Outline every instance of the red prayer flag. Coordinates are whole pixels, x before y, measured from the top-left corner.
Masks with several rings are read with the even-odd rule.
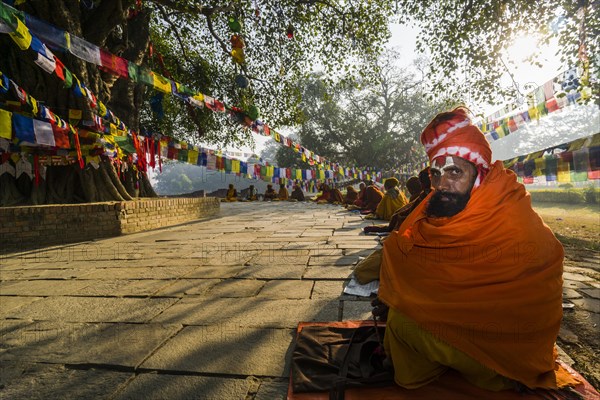
[[[64,65],[59,59],[55,57],[55,72],[58,77],[63,81],[65,80],[64,71]]]
[[[71,147],[70,145],[69,138],[68,134],[70,130],[68,127],[61,127],[54,123],[51,124],[55,142],[55,146],[59,148],[69,149]]]

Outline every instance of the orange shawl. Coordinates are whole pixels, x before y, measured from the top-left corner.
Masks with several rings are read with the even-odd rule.
[[[501,162],[497,161],[480,187],[473,191],[467,207],[454,217],[430,219],[423,215],[428,198],[411,213],[398,230],[393,232],[385,242],[379,296],[386,303],[409,317],[436,336],[502,375],[520,382],[531,388],[540,387],[554,388],[578,382],[555,366],[554,345],[562,319],[562,265],[564,253],[562,246],[538,215],[532,210],[529,195],[513,173],[504,169]]]

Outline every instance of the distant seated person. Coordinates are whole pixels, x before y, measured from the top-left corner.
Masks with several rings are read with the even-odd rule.
[[[278,200],[284,201],[289,199],[289,194],[287,188],[286,189],[285,184],[282,183],[281,185],[280,183],[280,187],[278,195]]]
[[[290,201],[305,201],[305,198],[304,193],[302,189],[299,184],[295,184],[292,192],[290,197]]]
[[[247,190],[247,192],[246,196],[244,200],[247,201],[256,201],[257,199],[257,192],[254,186],[255,185],[250,185]]]
[[[409,202],[413,201],[418,197],[422,190],[421,184],[418,177],[412,176],[414,177],[409,178],[406,183],[406,188],[409,193],[410,197],[409,198]]]
[[[358,199],[359,193],[352,185],[348,185],[346,189],[347,189],[346,195],[344,200],[344,204],[347,205],[351,205],[355,203]]]
[[[267,184],[267,188],[263,199],[265,201],[270,201],[276,199],[278,194],[277,193],[273,188],[272,184]]]
[[[237,197],[237,191],[234,186],[233,184],[229,184],[225,199],[222,201],[229,202],[234,202],[238,200]]]
[[[366,214],[373,213],[376,211],[379,204],[383,198],[384,194],[376,187],[372,181],[369,181],[365,189],[365,193],[363,198],[361,210],[361,214]]]
[[[322,183],[321,188],[322,194],[315,199],[316,202],[321,203],[328,203],[333,204],[331,203],[343,204],[343,197],[341,193],[338,189],[330,188],[326,183]]]
[[[388,224],[380,225],[375,225],[363,228],[365,233],[385,233],[399,230],[402,223],[411,213],[428,195],[431,191],[431,182],[429,174],[429,166],[420,172],[417,179],[420,183],[422,190],[416,198],[394,213]],[[357,281],[361,284],[366,284],[372,281],[379,279],[383,250],[378,248],[357,264],[354,270],[354,275]],[[387,239],[383,237],[382,241]]]
[[[420,172],[418,178],[414,177],[419,183],[421,190],[416,198],[395,212],[392,216],[389,223],[384,225],[376,225],[363,228],[365,233],[379,233],[390,232],[394,230],[398,230],[401,224],[404,220],[427,196],[431,191],[431,183],[429,173],[429,166]]]
[[[363,205],[365,192],[366,188],[366,184],[364,182],[360,182],[359,187],[358,195],[356,201],[353,203],[356,208],[356,209],[360,209]]]
[[[375,216],[377,219],[390,220],[393,214],[408,203],[408,201],[403,193],[399,189],[399,180],[393,177],[385,180],[384,184],[384,188],[386,191],[375,212]]]

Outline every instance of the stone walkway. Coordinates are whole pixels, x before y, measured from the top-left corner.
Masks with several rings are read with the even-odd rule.
[[[243,399],[269,400],[285,398],[294,331],[299,321],[324,321],[369,318],[369,300],[341,294],[343,286],[359,256],[368,255],[379,244],[374,237],[359,235],[362,227],[371,224],[337,207],[300,203],[223,203],[220,217],[148,232],[0,257],[0,399]],[[596,308],[598,284],[573,271],[569,276],[567,288],[575,307]]]
[[[46,248],[33,252],[0,256],[0,399],[74,399],[93,398],[126,399],[276,399],[285,397],[294,329],[299,321],[355,319],[367,318],[370,311],[369,301],[342,294],[343,285],[358,257],[369,253],[379,243],[372,237],[358,234],[367,223],[338,207],[299,203],[223,203],[220,217],[153,231],[74,245]]]

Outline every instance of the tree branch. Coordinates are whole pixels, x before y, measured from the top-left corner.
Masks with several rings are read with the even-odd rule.
[[[230,52],[228,48],[226,43],[219,37],[215,31],[209,14],[206,18],[207,26],[210,33],[217,41],[224,52],[228,55],[230,55]],[[263,80],[249,74],[248,70],[246,66],[240,63],[240,67],[244,74],[248,79],[258,81],[269,84],[272,88],[272,84],[269,81]]]
[[[206,16],[210,16],[214,13],[221,12],[229,12],[234,10],[234,5],[230,4],[226,6],[220,7],[214,7],[192,6],[188,4],[184,4],[180,1],[170,0],[149,0],[152,2],[163,6],[173,10],[188,14],[190,13],[195,14],[201,14]]]
[[[172,30],[179,45],[183,54],[183,58],[191,64],[192,63],[187,54],[186,49],[183,43],[183,41],[176,26],[171,20],[165,10],[163,6],[157,3],[157,7],[160,12],[167,23],[173,28]],[[173,60],[179,64],[178,59]]]

